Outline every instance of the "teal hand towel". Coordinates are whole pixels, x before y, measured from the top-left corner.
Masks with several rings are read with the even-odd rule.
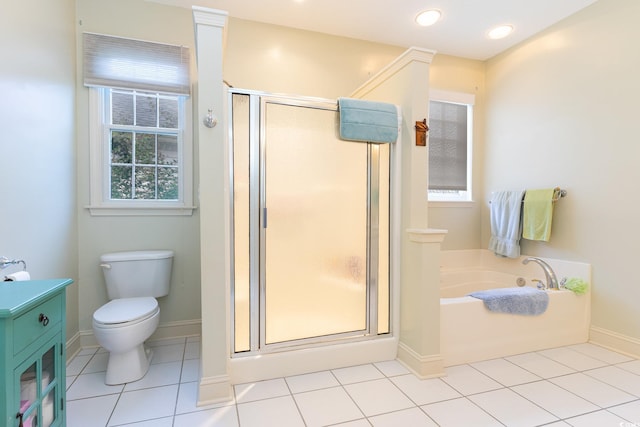
[[[364,142],[381,143],[392,143],[396,141],[398,136],[398,113],[395,105],[387,103],[361,100],[348,98],[338,98],[340,123],[339,130],[341,139]]]
[[[543,241],[548,242],[550,238],[552,224],[553,208],[553,201],[560,189],[527,190],[524,198],[523,213],[523,233],[522,237],[529,240]]]

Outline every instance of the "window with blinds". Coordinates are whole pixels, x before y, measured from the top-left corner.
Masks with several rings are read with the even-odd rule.
[[[429,200],[436,201],[467,201],[471,200],[470,166],[471,162],[470,150],[471,128],[471,114],[472,108],[470,104],[432,100],[429,105],[429,183],[428,188]]]
[[[186,96],[190,95],[190,57],[188,47],[145,41],[92,33],[83,33],[83,51],[84,85],[91,87],[104,87],[139,90]]]
[[[192,210],[192,152],[189,122],[190,105],[186,101],[190,94],[189,49],[186,47],[90,33],[83,33],[83,46],[84,85],[89,88],[91,179],[91,213],[97,215],[190,215]]]

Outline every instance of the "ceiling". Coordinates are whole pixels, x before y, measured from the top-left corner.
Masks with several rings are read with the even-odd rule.
[[[149,0],[161,3],[190,8],[194,5],[227,11],[230,17],[256,21],[406,47],[418,47],[430,49],[445,54],[480,60],[488,59],[597,1],[593,0],[365,0]],[[442,13],[441,20],[431,27],[419,27],[414,20],[417,13],[428,9],[439,9]],[[511,24],[514,28],[513,33],[505,39],[491,40],[485,35],[491,28],[502,24]]]

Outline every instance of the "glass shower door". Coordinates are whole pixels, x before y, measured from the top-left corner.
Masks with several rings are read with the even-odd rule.
[[[296,340],[340,334],[359,333],[367,329],[368,301],[367,285],[368,191],[368,145],[339,140],[335,128],[337,112],[334,107],[326,109],[284,104],[263,99],[261,148],[262,166],[261,271],[261,308],[265,316],[261,331],[262,341],[268,345]]]
[[[337,137],[338,112],[335,101],[276,96],[235,89],[230,93],[231,156],[232,224],[232,353],[246,355],[280,350],[285,347],[312,345],[337,339],[375,337],[390,332],[390,178],[391,146],[344,141]]]

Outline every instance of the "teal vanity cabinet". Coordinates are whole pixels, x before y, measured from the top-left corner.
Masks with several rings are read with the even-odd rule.
[[[55,279],[12,282],[0,282],[0,387],[0,425],[10,427],[66,427],[66,383],[65,379],[66,363],[65,333],[66,329],[65,294],[66,287],[72,283],[72,279]]]

